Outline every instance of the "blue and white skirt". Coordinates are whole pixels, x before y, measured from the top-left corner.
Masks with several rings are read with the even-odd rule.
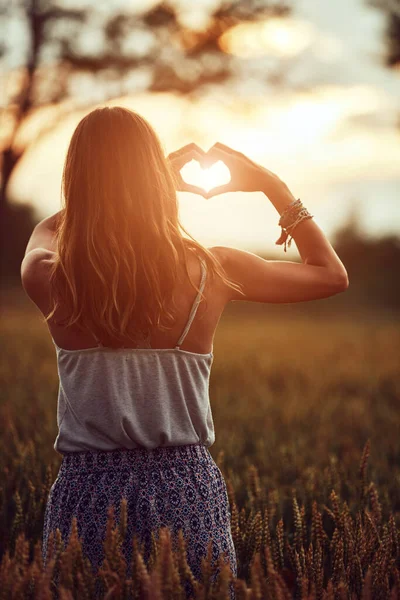
[[[89,558],[95,573],[105,559],[103,543],[105,538],[108,507],[114,505],[115,522],[119,523],[121,498],[125,497],[127,501],[127,532],[122,548],[129,569],[132,558],[132,543],[134,533],[145,549],[143,557],[146,563],[150,556],[152,531],[164,526],[170,527],[173,538],[181,528],[187,544],[187,561],[195,578],[201,581],[201,560],[207,553],[208,543],[212,540],[212,560],[214,566],[221,553],[230,565],[233,576],[237,578],[237,564],[230,523],[231,515],[225,480],[207,447],[201,444],[164,447],[160,447],[150,450],[144,448],[64,453],[58,475],[50,490],[45,511],[42,550],[43,560],[45,565],[50,532],[58,528],[66,547],[69,539],[72,517],[76,516],[79,536],[84,555]],[[186,586],[187,594],[192,593],[191,586]],[[231,582],[231,598],[235,596]],[[214,573],[219,573],[216,565]]]

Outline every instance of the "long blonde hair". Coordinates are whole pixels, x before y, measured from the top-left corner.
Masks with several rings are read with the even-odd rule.
[[[193,238],[179,221],[175,174],[164,154],[160,140],[151,125],[140,115],[123,107],[104,107],[93,110],[80,121],[71,138],[63,170],[61,199],[62,207],[56,229],[57,251],[50,273],[52,308],[45,320],[53,319],[58,308],[67,309],[68,318],[56,323],[93,333],[106,346],[118,345],[121,339],[137,340],[138,335],[148,335],[153,326],[164,331],[171,328],[161,322],[163,317],[172,325],[175,320],[173,310],[176,306],[173,291],[183,263],[192,287],[198,292],[199,288],[191,280],[187,266],[187,251],[194,252],[206,262],[208,272],[212,280],[218,276],[230,287],[241,292],[240,286],[226,277],[222,267],[214,255]],[[181,228],[191,239],[182,237]]]

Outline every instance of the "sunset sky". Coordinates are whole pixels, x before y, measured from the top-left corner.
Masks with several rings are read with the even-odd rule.
[[[108,103],[126,106],[144,115],[156,129],[167,154],[192,140],[207,150],[216,140],[231,146],[279,175],[288,185],[295,196],[300,197],[329,238],[344,222],[354,206],[359,208],[362,228],[371,236],[398,232],[400,227],[400,124],[400,74],[382,66],[384,16],[360,0],[336,0],[330,3],[317,0],[297,0],[291,18],[250,25],[241,25],[223,38],[220,43],[225,51],[242,58],[234,82],[220,87],[211,86],[194,101],[169,94],[150,94],[145,91],[147,77],[138,78],[136,92]],[[181,221],[193,236],[206,245],[232,245],[255,252],[284,251],[273,244],[279,236],[278,214],[263,194],[230,193],[206,200],[189,193],[179,193]],[[86,111],[71,115],[26,154],[9,187],[15,201],[33,201],[41,218],[59,210],[62,166],[71,133]],[[288,67],[286,88],[279,91],[261,81],[260,75],[271,60],[278,60]],[[199,13],[188,13],[184,18],[202,20],[202,9],[213,4],[210,0],[197,3]],[[199,184],[203,181],[192,165],[185,168],[184,176]],[[97,106],[96,89],[88,89],[86,93],[93,94],[93,107]],[[14,33],[20,37],[23,49],[23,33],[15,23]],[[303,91],[293,91],[290,85],[303,85]],[[298,254],[292,245],[286,256]]]

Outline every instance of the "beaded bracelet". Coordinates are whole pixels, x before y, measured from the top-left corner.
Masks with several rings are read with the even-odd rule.
[[[299,199],[290,204],[283,212],[278,223],[282,230],[281,235],[276,242],[276,245],[282,245],[284,242],[284,250],[286,253],[286,244],[290,249],[291,242],[293,238],[292,234],[297,225],[302,221],[313,217]]]
[[[287,224],[290,224],[293,215],[297,213],[304,206],[299,198],[287,206],[280,216],[279,222],[279,226],[286,227]]]

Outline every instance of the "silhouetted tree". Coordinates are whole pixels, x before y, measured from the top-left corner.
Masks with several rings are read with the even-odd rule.
[[[384,10],[387,16],[384,37],[386,49],[385,55],[384,57],[385,65],[391,68],[395,68],[399,66],[400,62],[400,0],[367,0],[368,5]]]

